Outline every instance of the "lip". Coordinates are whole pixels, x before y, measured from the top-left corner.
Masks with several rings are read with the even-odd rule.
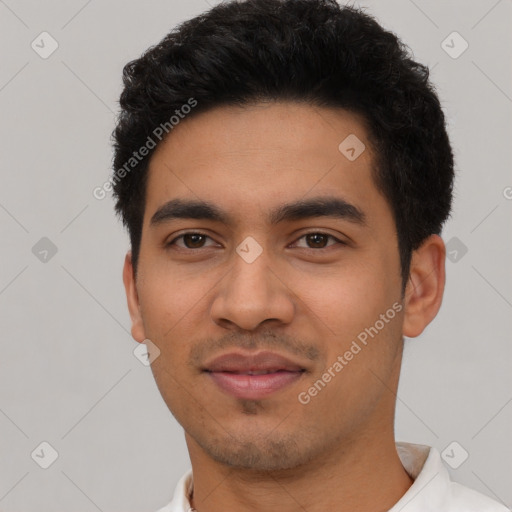
[[[282,355],[271,352],[262,352],[255,354],[245,354],[238,352],[231,352],[217,357],[206,364],[203,370],[221,390],[237,398],[246,399],[259,399],[270,395],[290,385],[300,379],[305,371],[303,366]]]
[[[203,370],[213,372],[223,372],[242,373],[276,370],[295,371],[299,371],[305,369],[302,365],[284,356],[277,353],[266,351],[255,353],[233,352],[221,355],[207,362],[204,366]]]

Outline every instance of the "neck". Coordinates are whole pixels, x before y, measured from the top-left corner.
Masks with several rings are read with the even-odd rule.
[[[329,508],[342,512],[357,510],[361,512],[371,512],[390,509],[405,493],[413,482],[403,467],[397,453],[392,429],[385,431],[359,433],[356,440],[343,440],[338,446],[304,466],[290,470],[264,473],[228,468],[207,457],[193,439],[186,435],[193,469],[194,483],[192,506],[199,512],[219,512],[227,510],[236,510],[240,512],[261,512],[271,510],[283,512],[294,512],[299,508],[313,512],[320,512]]]

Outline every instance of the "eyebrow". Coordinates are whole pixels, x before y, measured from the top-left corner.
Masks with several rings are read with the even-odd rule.
[[[331,217],[346,220],[362,226],[366,226],[366,216],[361,209],[341,198],[328,196],[326,197],[317,197],[305,200],[301,200],[280,205],[270,212],[268,216],[268,222],[272,225],[288,221],[295,221],[318,217]],[[149,222],[152,227],[176,219],[185,219],[208,220],[222,223],[228,225],[233,225],[234,221],[229,214],[214,204],[206,201],[175,198],[167,202],[156,211]]]

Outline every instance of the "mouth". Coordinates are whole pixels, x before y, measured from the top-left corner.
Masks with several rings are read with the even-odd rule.
[[[239,353],[232,353],[221,356],[206,364],[203,370],[220,390],[236,398],[243,399],[260,399],[268,396],[291,385],[301,378],[306,369],[302,365],[276,353],[266,352],[261,352],[255,355],[246,355]]]

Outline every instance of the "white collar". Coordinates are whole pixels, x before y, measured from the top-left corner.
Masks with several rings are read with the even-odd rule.
[[[424,445],[401,442],[396,442],[397,452],[404,468],[414,481],[412,485],[402,497],[388,512],[462,512],[511,512],[507,507],[476,491],[452,481],[437,449]],[[190,508],[188,497],[192,489],[193,480],[191,469],[178,481],[172,501],[166,506],[156,512],[189,512]]]

